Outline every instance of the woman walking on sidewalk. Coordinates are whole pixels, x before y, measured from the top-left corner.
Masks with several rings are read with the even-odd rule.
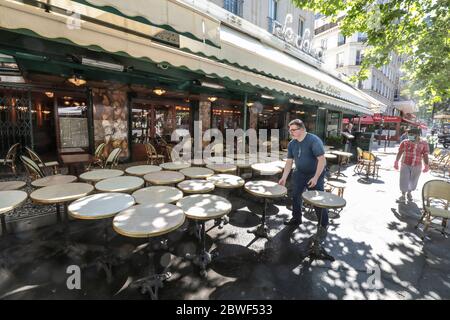
[[[399,148],[394,165],[394,169],[399,170],[399,162],[401,158],[400,181],[400,189],[402,194],[398,201],[405,202],[405,193],[406,193],[408,200],[412,202],[412,197],[411,192],[416,189],[422,169],[422,159],[424,163],[423,173],[427,172],[429,168],[428,156],[429,150],[428,144],[420,139],[420,131],[415,128],[409,130],[408,139],[403,140],[400,145]]]

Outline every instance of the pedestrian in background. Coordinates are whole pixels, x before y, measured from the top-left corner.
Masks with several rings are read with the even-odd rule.
[[[401,159],[400,180],[400,186],[401,196],[399,199],[400,203],[405,201],[405,193],[409,201],[412,201],[412,196],[411,192],[416,189],[420,175],[422,171],[422,160],[424,163],[423,173],[427,172],[429,169],[429,161],[428,157],[429,151],[429,147],[427,142],[421,140],[419,130],[415,128],[409,130],[408,139],[402,141],[400,145],[394,165],[395,170],[399,170],[399,162]]]

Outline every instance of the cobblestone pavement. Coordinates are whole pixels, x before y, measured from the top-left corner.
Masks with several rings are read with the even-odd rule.
[[[380,178],[367,181],[353,174],[353,165],[345,169],[347,186],[344,195],[347,205],[337,218],[332,220],[324,245],[328,253],[335,257],[335,262],[311,261],[305,255],[309,240],[315,231],[316,222],[305,219],[303,224],[297,228],[283,226],[282,222],[290,216],[290,202],[288,198],[273,201],[268,207],[268,223],[272,240],[256,239],[246,230],[258,225],[263,203],[242,191],[214,191],[220,195],[225,195],[233,204],[230,222],[221,229],[208,221],[207,249],[220,255],[210,264],[206,277],[200,276],[199,271],[184,255],[197,251],[197,239],[180,228],[168,236],[171,262],[169,268],[172,274],[160,292],[160,299],[450,299],[450,240],[433,230],[425,240],[421,240],[422,231],[414,228],[420,215],[421,201],[420,190],[427,180],[443,178],[435,173],[422,174],[413,201],[406,203],[395,202],[399,196],[398,183],[399,173],[393,169],[396,147],[376,152],[381,162]],[[8,234],[0,240],[0,299],[149,299],[128,284],[147,274],[148,264],[145,241],[110,234],[109,249],[116,256],[117,264],[113,269],[113,282],[107,283],[104,272],[97,268],[96,260],[105,251],[102,238],[102,224],[94,221],[70,221],[66,228],[51,221],[37,229]],[[11,226],[20,229],[20,223],[29,223],[28,230],[52,214],[53,207],[27,205],[19,210],[17,227],[14,216],[8,218]],[[69,290],[66,285],[67,269],[71,265],[81,266],[81,290]],[[29,220],[23,218],[36,210],[41,217]]]

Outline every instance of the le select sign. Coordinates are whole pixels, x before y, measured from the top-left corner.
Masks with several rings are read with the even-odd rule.
[[[401,122],[401,117],[395,116],[384,116],[380,114],[374,114],[373,117],[373,121],[375,122],[379,122],[383,121],[386,123],[394,123]]]

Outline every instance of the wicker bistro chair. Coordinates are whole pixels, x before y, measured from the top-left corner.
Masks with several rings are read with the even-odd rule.
[[[117,166],[118,164],[120,154],[122,151],[122,149],[120,148],[116,148],[112,150],[105,161],[103,168],[113,168]]]
[[[28,157],[22,155],[20,158],[25,167],[25,168],[28,173],[31,180],[32,181],[36,180],[37,179],[42,178],[46,176],[37,163]]]
[[[104,143],[100,143],[95,150],[94,155],[94,159],[89,165],[87,169],[88,170],[90,170],[92,166],[96,166],[97,165],[101,168],[103,168],[105,163],[105,158],[104,160],[103,152],[105,148],[106,144]]]
[[[5,166],[9,166],[14,174],[18,173],[17,172],[16,166],[16,162],[17,152],[20,145],[20,143],[16,143],[10,147],[4,159],[0,159],[0,164],[4,165]]]
[[[357,147],[357,162],[354,168],[354,173],[359,174],[361,173],[364,168],[365,160],[364,162],[363,155],[363,150],[359,147]]]
[[[430,160],[431,161],[439,158],[442,153],[443,149],[439,148],[435,148],[433,152],[428,156]]]
[[[156,149],[152,144],[148,143],[145,144],[145,145],[147,156],[147,164],[156,164],[158,165],[164,162],[164,160],[165,156],[157,153]]]
[[[363,151],[362,157],[363,169],[364,170],[365,169],[366,170],[366,174],[367,176],[372,175],[374,179],[379,177],[379,170],[380,166],[377,162],[377,157],[371,152],[367,151]]]
[[[43,169],[48,168],[53,168],[53,174],[58,174],[59,167],[59,163],[57,161],[53,161],[47,162],[42,161],[38,154],[28,147],[25,147],[26,150],[29,155],[29,158],[35,162],[39,167]]]
[[[443,151],[439,153],[439,155],[432,159],[430,159],[429,165],[431,170],[435,170],[439,168],[439,166],[440,166],[446,162],[448,157],[450,153],[447,151]]]
[[[415,227],[416,229],[423,222],[424,226],[422,239],[424,239],[427,231],[430,226],[432,220],[436,218],[442,218],[442,227],[441,232],[444,236],[446,235],[445,231],[450,214],[449,206],[450,202],[450,183],[442,180],[430,180],[424,184],[422,191],[423,213],[419,221]]]

